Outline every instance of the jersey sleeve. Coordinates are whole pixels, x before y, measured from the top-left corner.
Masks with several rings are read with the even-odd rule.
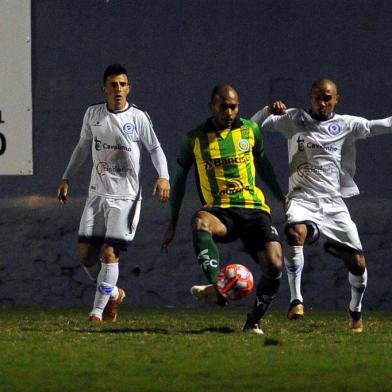
[[[293,124],[295,112],[296,109],[289,109],[285,114],[281,115],[269,115],[261,125],[262,131],[273,132],[278,132],[287,138],[291,137],[293,133]]]
[[[152,122],[147,112],[143,112],[143,113],[140,117],[140,127],[141,125],[140,134],[140,139],[142,142],[144,146],[149,152],[154,149],[158,148],[160,145],[159,141],[155,133]]]
[[[189,168],[195,161],[194,152],[193,153],[194,143],[195,139],[194,138],[189,132],[188,134],[184,135],[181,141],[181,145],[180,150],[177,157],[177,163],[181,166],[185,168]]]
[[[283,199],[283,193],[281,189],[280,185],[277,180],[272,166],[265,153],[262,132],[260,128],[257,123],[253,123],[253,127],[255,140],[255,144],[253,149],[254,161],[256,169],[259,175],[262,180],[268,187],[272,192],[275,198],[279,200]]]
[[[260,127],[256,122],[252,122],[252,127],[254,134],[255,143],[253,149],[253,154],[258,156],[263,157],[264,153],[264,145],[261,128]]]
[[[392,132],[392,117],[388,117],[388,118],[369,121],[370,131],[370,136],[375,136],[387,134],[391,134]]]
[[[250,120],[259,124],[260,125],[262,124],[269,115],[268,108],[268,106],[266,106],[264,107],[253,115],[250,119]]]
[[[62,177],[64,179],[69,179],[75,175],[75,174],[86,161],[89,155],[90,150],[92,141],[92,134],[90,126],[91,111],[89,108],[84,115],[82,127],[78,143],[74,149],[66,169]]]
[[[360,117],[358,117],[350,116],[350,123],[353,137],[356,139],[362,139],[367,138],[370,134],[370,123],[367,119]]]
[[[177,164],[172,186],[170,198],[170,212],[172,221],[177,222],[185,192],[186,190],[186,183],[187,177],[190,167],[184,167],[179,164]]]
[[[166,156],[165,155],[161,146],[158,146],[158,147],[150,151],[150,156],[153,164],[158,174],[159,179],[160,178],[164,178],[168,180],[169,180],[169,175]]]

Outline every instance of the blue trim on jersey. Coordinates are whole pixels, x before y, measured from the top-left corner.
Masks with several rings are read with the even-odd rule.
[[[152,121],[149,115],[145,110],[144,113],[146,115],[147,119],[152,127],[153,127]]]
[[[127,111],[133,107],[134,106],[128,103],[130,102],[127,102],[128,106],[126,109],[118,111],[113,111],[109,109],[108,104],[106,101],[106,108],[108,112],[115,114],[123,113]]]
[[[95,106],[106,104],[106,102],[104,101],[100,102],[99,102],[89,105],[88,108]]]

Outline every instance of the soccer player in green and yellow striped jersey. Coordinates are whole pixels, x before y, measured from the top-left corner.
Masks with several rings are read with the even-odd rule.
[[[220,269],[217,242],[231,242],[240,237],[246,249],[261,269],[262,273],[257,287],[256,298],[253,308],[246,321],[243,331],[251,331],[259,334],[263,333],[258,324],[278,291],[282,267],[282,249],[276,229],[271,225],[270,208],[261,189],[256,186],[256,170],[278,199],[284,201],[284,196],[276,179],[272,168],[265,154],[261,130],[256,123],[238,117],[238,109],[239,105],[238,94],[234,88],[228,85],[219,85],[213,89],[210,105],[212,116],[204,124],[186,134],[182,141],[172,188],[171,204],[171,221],[165,235],[162,247],[166,249],[174,237],[179,213],[185,190],[186,179],[191,166],[195,166],[198,190],[203,206],[192,218],[193,244],[198,261],[210,284],[193,286],[191,292],[196,298],[223,305],[227,302],[216,290],[216,282]]]

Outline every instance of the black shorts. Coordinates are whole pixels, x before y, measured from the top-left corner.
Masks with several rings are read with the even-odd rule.
[[[201,209],[201,211],[206,211],[217,217],[227,228],[227,234],[225,237],[213,236],[214,241],[224,243],[232,242],[237,239],[241,239],[246,248],[253,257],[256,251],[264,251],[266,242],[276,241],[280,243],[279,235],[275,227],[271,223],[271,218],[269,214],[259,210],[243,208],[228,208],[206,207]]]

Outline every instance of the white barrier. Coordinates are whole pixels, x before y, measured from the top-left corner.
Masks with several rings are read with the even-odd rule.
[[[30,0],[0,0],[0,175],[33,175],[32,121],[31,59],[31,9]]]

